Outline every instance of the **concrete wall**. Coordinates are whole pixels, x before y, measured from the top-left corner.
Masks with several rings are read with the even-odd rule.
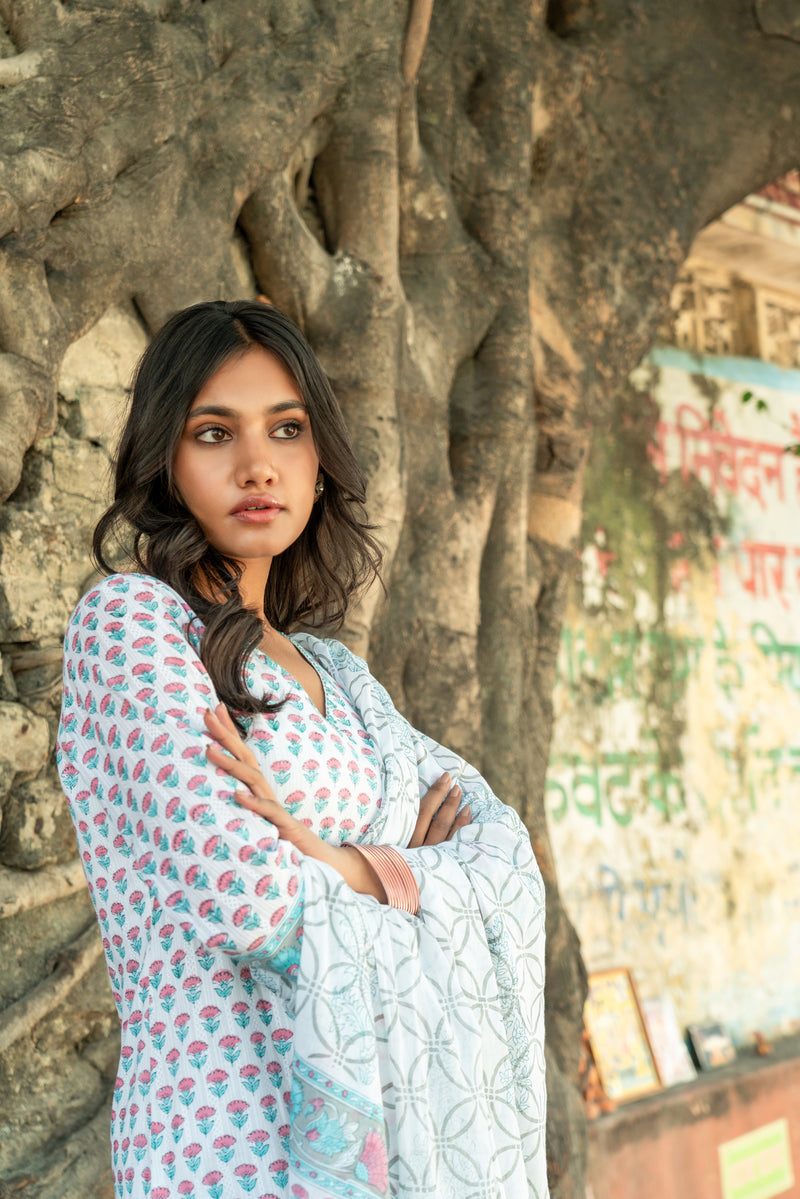
[[[556,702],[557,720],[547,791],[548,811],[560,883],[590,970],[616,965],[632,966],[641,995],[670,991],[682,1024],[713,1019],[725,1023],[739,1044],[758,1029],[771,1036],[800,1026],[800,460],[783,449],[800,439],[800,372],[751,359],[694,355],[674,348],[653,351],[601,431],[589,476],[583,551],[562,642]]]

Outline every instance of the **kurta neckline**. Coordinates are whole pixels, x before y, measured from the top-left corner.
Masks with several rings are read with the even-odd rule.
[[[305,659],[315,672],[320,680],[323,691],[324,701],[324,711],[321,712],[306,689],[292,673],[272,658],[263,650],[257,646],[256,651],[264,660],[283,674],[291,683],[295,685],[321,718],[330,724],[334,724],[330,717],[332,695],[330,689],[330,681],[327,676],[327,672],[318,665],[309,654],[300,648],[288,635],[281,633]]]

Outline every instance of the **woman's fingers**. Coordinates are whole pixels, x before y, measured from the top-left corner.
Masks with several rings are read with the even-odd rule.
[[[253,795],[271,803],[278,803],[275,795],[267,781],[261,773],[239,763],[234,763],[230,766],[231,759],[221,757],[221,768],[239,782]]]
[[[438,844],[449,837],[450,831],[457,814],[462,795],[461,787],[457,785],[450,789],[431,821],[424,843],[429,844]]]
[[[445,773],[429,789],[421,799],[418,816],[414,832],[408,846],[414,848],[424,845],[432,819],[447,795],[451,785],[450,775]]]
[[[234,794],[238,804],[259,815],[276,823],[275,817],[285,814],[285,810],[281,808],[277,800],[257,795],[250,791],[238,790]]]
[[[214,711],[208,709],[204,714],[205,724],[211,736],[236,759],[245,763],[256,768],[256,760],[252,751],[242,739],[231,717],[224,705],[220,704]]]
[[[254,767],[233,757],[216,742],[213,742],[206,747],[206,756],[209,762],[217,768],[251,788],[259,789],[259,780],[265,782],[260,772]]]
[[[204,712],[206,728],[213,739],[206,747],[206,756],[210,762],[244,785],[246,789],[236,790],[234,794],[237,803],[273,824],[281,837],[290,841],[305,852],[311,852],[311,856],[318,856],[315,852],[322,843],[304,824],[290,815],[279,801],[258,766],[256,757],[242,739],[226,708],[220,704],[215,711]]]
[[[208,710],[203,714],[208,733],[213,739],[206,749],[206,756],[211,763],[248,787],[251,793],[271,802],[277,802],[270,786],[259,768],[254,754],[242,740],[227,710],[223,705],[219,705],[215,711]]]
[[[462,792],[459,784],[451,785],[451,776],[445,773],[426,793],[420,802],[420,809],[414,833],[409,843],[409,848],[416,848],[423,845],[437,844],[451,837],[457,830],[470,822],[471,816],[467,808],[459,815],[458,810],[462,797]]]
[[[281,838],[289,841],[303,852],[315,857],[321,856],[318,851],[325,843],[299,820],[289,814],[277,799],[255,794],[249,791],[240,790],[235,792],[235,798],[238,804],[273,824]]]
[[[427,817],[428,824],[444,800],[451,788],[451,776],[446,772],[429,789],[420,802],[419,820]]]
[[[470,824],[472,818],[470,806],[466,805],[457,815],[446,838],[448,840],[452,839],[456,832],[460,829]]]

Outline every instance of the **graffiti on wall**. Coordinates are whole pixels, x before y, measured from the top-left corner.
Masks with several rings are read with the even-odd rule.
[[[589,652],[582,630],[564,629],[559,666],[565,691],[575,700],[586,685],[602,678],[610,702],[645,697],[648,680],[646,665],[656,656],[666,665],[666,686],[661,690],[662,702],[680,703],[690,681],[699,685],[701,660],[710,659],[714,686],[730,701],[747,690],[746,664],[719,620],[712,638],[680,636],[661,630],[612,632],[604,655]],[[657,747],[646,748],[656,738],[653,729],[643,729],[644,747],[624,752],[610,750],[594,755],[565,752],[553,754],[546,787],[549,819],[558,824],[570,811],[599,825],[608,818],[625,827],[648,805],[667,820],[688,809],[682,775],[662,768]],[[733,813],[780,805],[788,790],[800,795],[800,727],[796,744],[769,744],[769,730],[754,722],[743,727],[744,754],[732,751],[722,740],[715,746],[729,779],[725,790]],[[768,665],[769,677],[778,693],[782,688],[800,697],[800,643],[784,643],[764,621],[751,624],[750,641]],[[709,804],[701,790],[697,793],[698,817],[709,813]]]
[[[641,446],[639,470],[624,464],[623,500],[605,500],[609,462],[599,471],[586,507],[595,523],[580,556],[576,595],[563,632],[556,693],[557,719],[546,788],[547,811],[562,888],[590,969],[632,964],[644,993],[671,987],[683,1020],[724,1019],[740,1041],[756,1028],[778,1031],[800,1025],[800,962],[786,963],[786,932],[800,914],[800,860],[795,826],[800,794],[800,461],[786,447],[800,440],[800,372],[784,372],[784,387],[761,388],[763,404],[742,405],[743,382],[724,377],[725,359],[719,377],[668,365],[642,372],[641,383],[656,411],[649,437]]]

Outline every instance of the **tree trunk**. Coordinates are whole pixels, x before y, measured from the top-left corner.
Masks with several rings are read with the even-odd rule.
[[[783,0],[731,0],[722,16],[715,0],[549,0],[410,0],[296,0],[0,0],[0,397],[0,492],[7,499],[0,514],[0,931],[6,968],[0,990],[0,1191],[38,1199],[108,1195],[107,1099],[116,1066],[116,1024],[91,913],[48,749],[59,703],[59,645],[68,613],[91,575],[87,552],[120,389],[121,342],[137,346],[176,308],[201,299],[263,294],[299,321],[334,382],[369,480],[372,513],[386,550],[385,584],[367,596],[346,631],[413,723],[465,754],[527,821],[548,886],[548,1152],[553,1199],[583,1194],[584,1135],[576,1078],[585,979],[576,938],[560,903],[543,810],[556,653],[577,532],[589,424],[647,348],[695,231],[736,199],[797,163],[800,31]]]

